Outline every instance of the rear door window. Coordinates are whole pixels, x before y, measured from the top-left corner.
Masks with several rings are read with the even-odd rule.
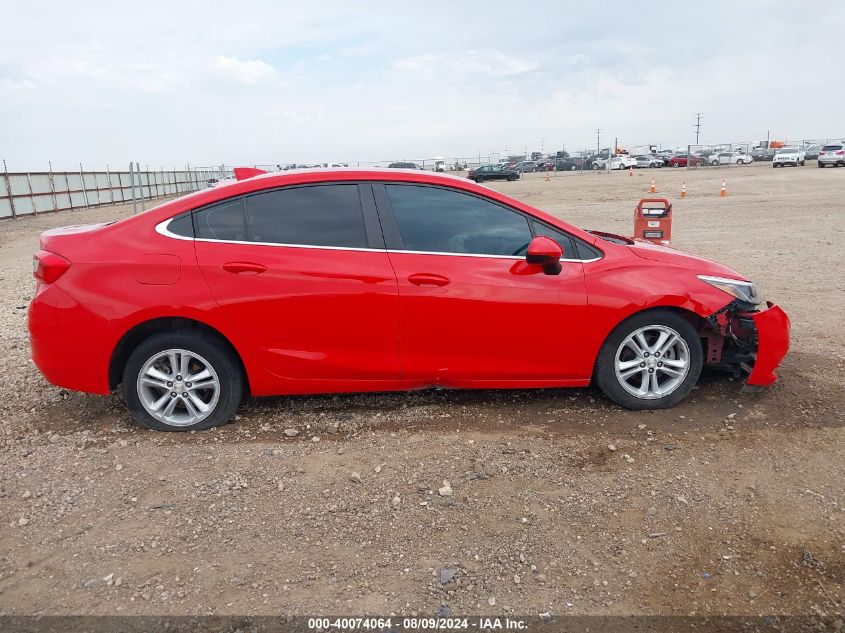
[[[250,241],[277,244],[363,248],[368,246],[358,186],[354,184],[330,184],[280,189],[251,195],[246,198],[250,237]]]
[[[197,238],[228,241],[247,241],[247,235],[244,212],[244,199],[240,197],[233,199],[227,200],[209,207],[204,208],[194,213],[194,223]]]

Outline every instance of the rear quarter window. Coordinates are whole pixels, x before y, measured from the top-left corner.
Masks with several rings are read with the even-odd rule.
[[[167,230],[171,233],[182,237],[193,238],[194,236],[194,229],[191,213],[187,213],[173,218],[167,225]]]

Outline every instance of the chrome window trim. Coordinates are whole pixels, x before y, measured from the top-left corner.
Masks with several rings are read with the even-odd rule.
[[[177,235],[168,230],[169,223],[176,217],[167,219],[155,225],[155,231],[163,236],[178,240],[211,243],[217,243],[292,248],[350,251],[371,252],[382,252],[400,254],[435,255],[440,256],[487,258],[512,260],[516,261],[526,259],[522,256],[512,256],[481,254],[419,251],[390,249],[376,249],[364,247],[346,247],[275,243],[235,240],[223,240],[207,238],[194,238]],[[564,259],[558,260],[565,263],[592,263],[602,258],[594,258],[589,260],[571,259]]]

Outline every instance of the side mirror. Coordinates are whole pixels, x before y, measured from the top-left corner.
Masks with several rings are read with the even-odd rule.
[[[526,263],[532,264],[541,265],[545,274],[550,275],[556,275],[560,273],[562,269],[560,261],[563,254],[562,250],[558,243],[546,236],[536,236],[530,241],[526,255]]]

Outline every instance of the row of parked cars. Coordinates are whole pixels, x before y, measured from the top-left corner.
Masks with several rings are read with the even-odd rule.
[[[819,149],[814,151],[814,155],[808,154],[811,148],[786,147],[778,149],[772,159],[773,168],[788,166],[803,166],[807,160],[816,159],[818,168],[829,166],[837,167],[845,165],[845,143],[831,143],[819,147]]]
[[[653,154],[643,154],[639,155],[621,154],[612,156],[609,160],[611,170],[641,169],[645,168],[680,167],[706,165],[738,165],[749,164],[754,161],[753,157],[742,152],[731,151],[717,152],[703,152],[691,154],[673,152],[669,150],[662,150]],[[608,157],[605,155],[571,156],[536,161],[532,160],[506,162],[499,165],[500,169],[521,173],[530,173],[540,171],[558,171],[603,170],[607,168]]]

